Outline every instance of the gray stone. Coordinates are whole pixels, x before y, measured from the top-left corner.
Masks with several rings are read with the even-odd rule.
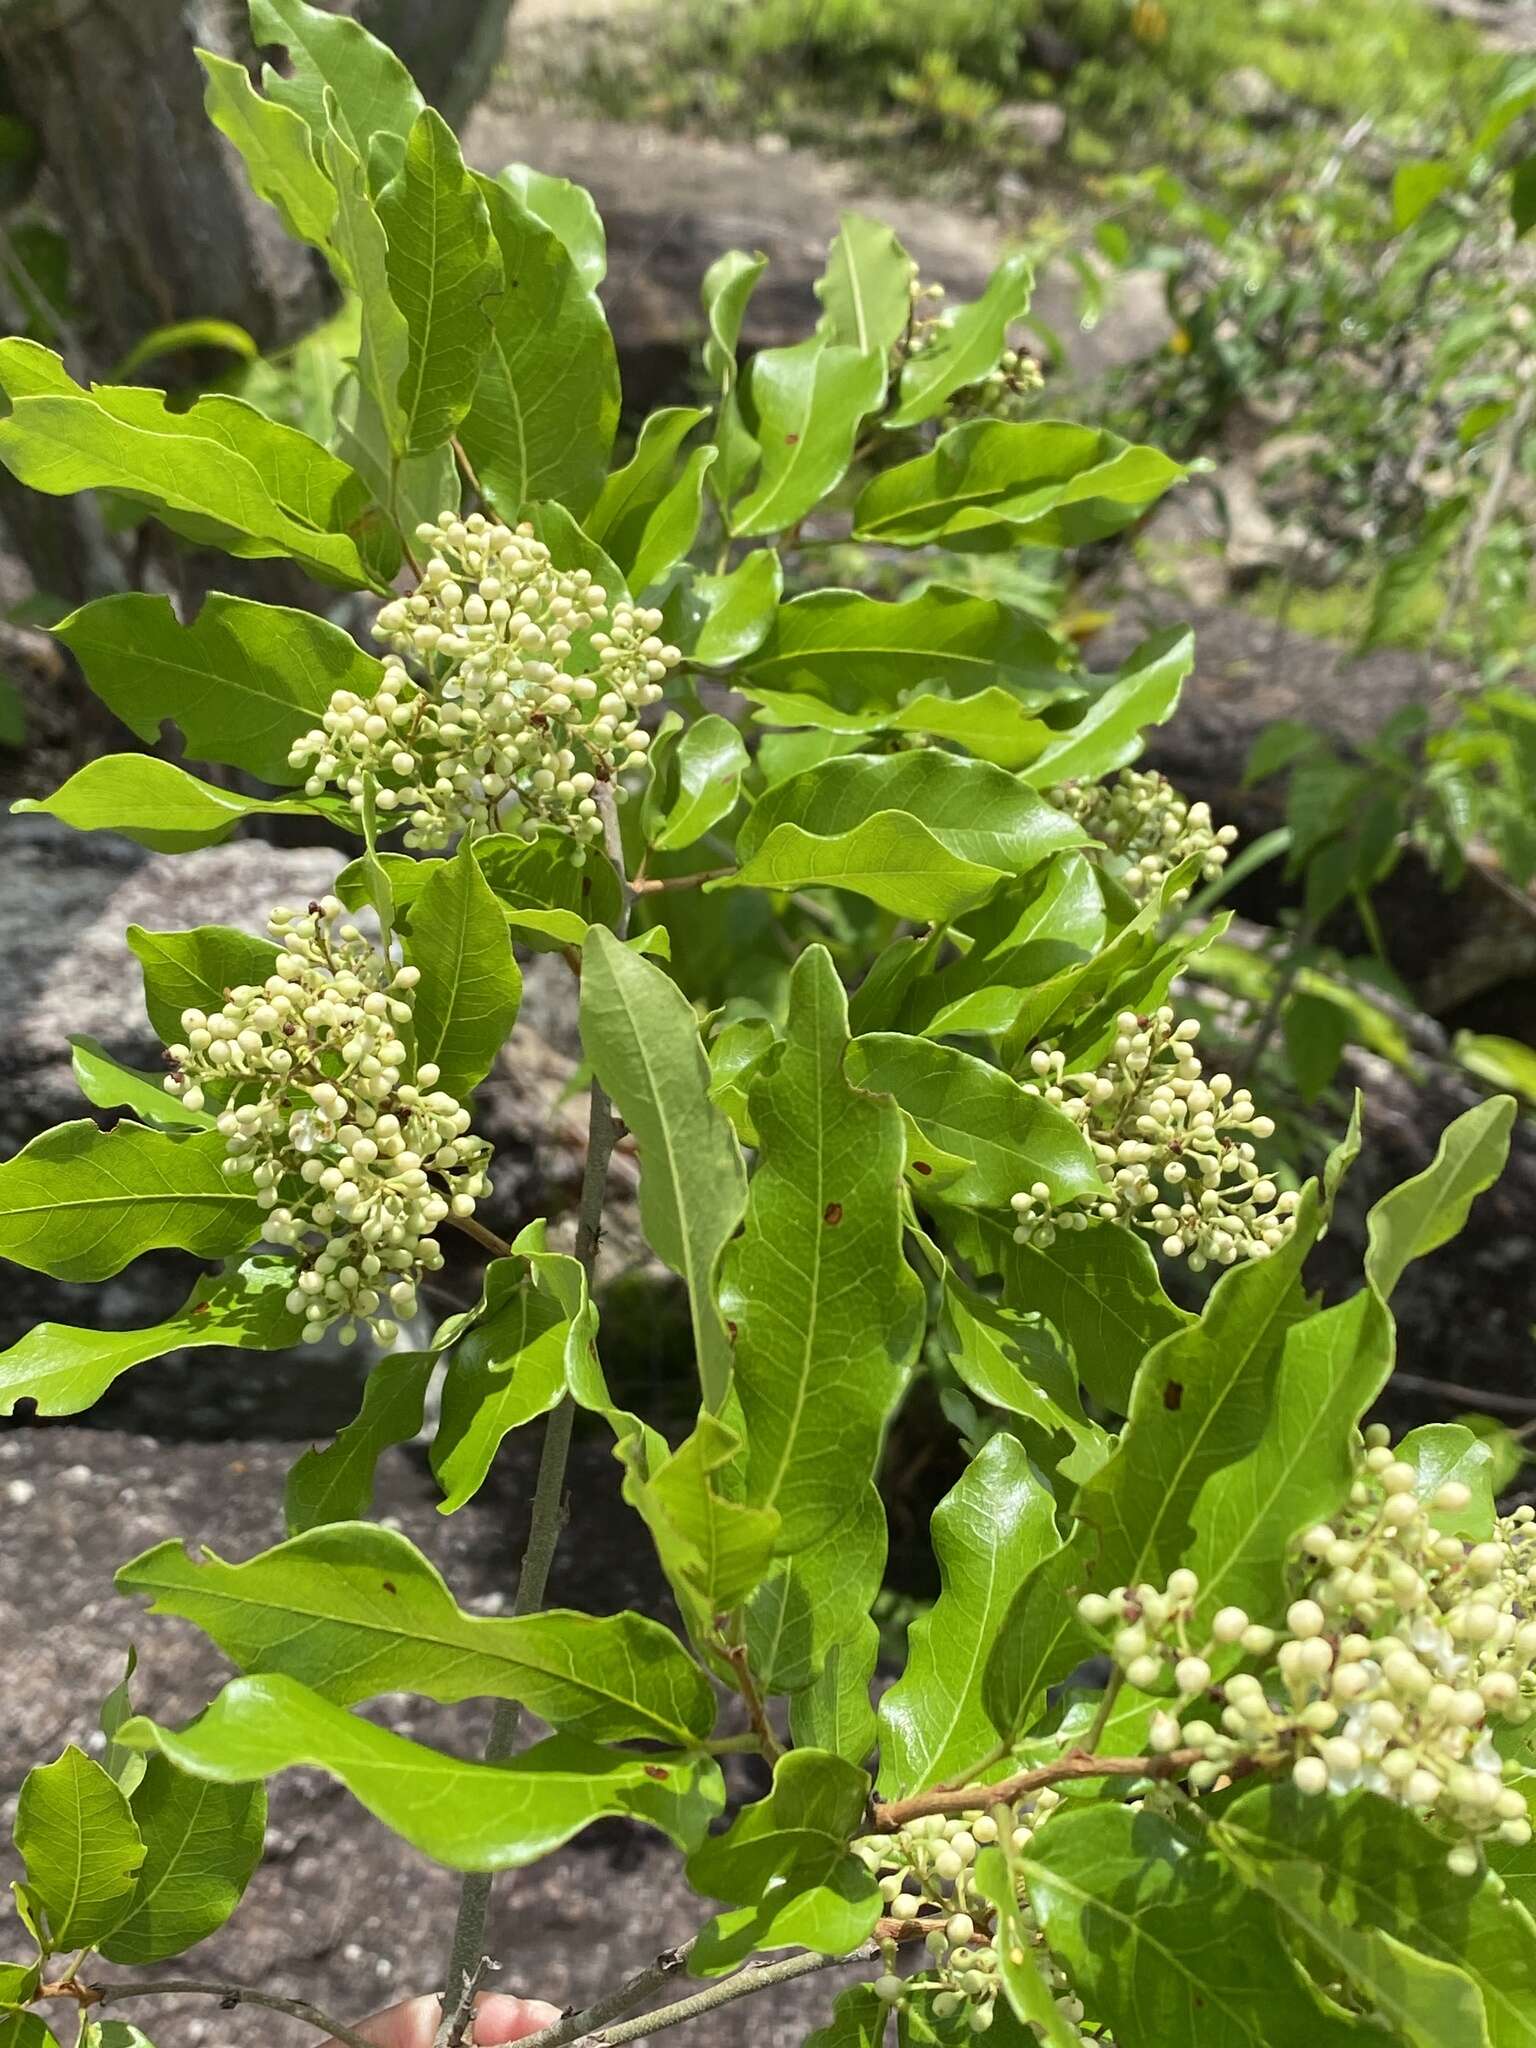
[[[993,118],[996,126],[1010,139],[1035,152],[1048,153],[1059,147],[1066,134],[1067,118],[1065,110],[1056,101],[1017,102],[1000,108]]]
[[[1263,70],[1256,66],[1248,65],[1239,67],[1223,75],[1214,86],[1213,99],[1218,111],[1236,119],[1243,119],[1262,125],[1285,119],[1289,106],[1288,99]]]

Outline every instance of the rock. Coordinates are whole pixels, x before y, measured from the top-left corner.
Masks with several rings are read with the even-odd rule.
[[[1000,108],[993,117],[994,123],[1004,136],[1029,150],[1043,154],[1057,149],[1066,135],[1067,117],[1064,109],[1054,101],[1012,103]]]
[[[201,1632],[113,1594],[115,1568],[150,1545],[175,1537],[239,1559],[281,1539],[281,1494],[293,1444],[163,1445],[139,1437],[61,1427],[0,1430],[0,1638],[6,1645],[6,1713],[0,1739],[0,1833],[7,1836],[22,1775],[72,1741],[100,1754],[96,1704],[119,1679],[130,1641],[140,1651],[134,1698],[141,1709],[174,1726],[196,1714],[230,1674]],[[387,1831],[326,1776],[306,1769],[272,1782],[267,1858],[231,1923],[186,1959],[150,1972],[104,1968],[103,1977],[192,1976],[233,1981],[307,1999],[346,2019],[439,1984],[458,1881]],[[657,1835],[621,1822],[598,1824],[553,1857],[499,1879],[488,1947],[506,1964],[498,1988],[584,2004],[696,1929],[705,1913],[681,1880],[681,1856]],[[535,1429],[508,1440],[488,1488],[451,1520],[434,1513],[435,1493],[418,1452],[389,1452],[381,1467],[377,1508],[435,1559],[461,1602],[482,1612],[505,1611],[514,1588],[539,1440]],[[577,1437],[570,1489],[580,1517],[556,1554],[551,1599],[602,1613],[631,1605],[676,1624],[648,1542],[618,1495],[618,1466],[596,1434]],[[175,1998],[123,2008],[164,2048],[316,2048],[320,2037],[297,2023],[247,2010],[222,2014],[212,2001]],[[848,1973],[835,1971],[742,2005],[689,2030],[701,2048],[773,2048],[801,2040],[825,2016]],[[463,1756],[476,1754],[490,1710],[484,1701],[447,1709],[395,1694],[366,1709],[370,1719]],[[731,1759],[732,1796],[754,1796],[767,1784],[757,1765]],[[0,1852],[0,1882],[20,1874],[8,1838]]]
[[[1290,107],[1287,97],[1259,66],[1247,65],[1238,67],[1222,76],[1214,87],[1213,100],[1216,111],[1230,118],[1249,121],[1261,126],[1276,123],[1286,118]]]
[[[1168,495],[1155,509],[1139,535],[1139,554],[1155,562],[1159,581],[1180,588],[1189,600],[1203,605],[1216,604],[1263,573],[1294,559],[1294,536],[1282,529],[1267,510],[1251,462],[1234,456],[1208,475],[1193,479],[1187,488]]]
[[[858,169],[794,148],[765,159],[756,145],[679,135],[653,127],[508,111],[489,103],[478,110],[465,135],[465,154],[477,167],[492,171],[520,159],[589,188],[608,227],[609,275],[602,294],[622,359],[627,405],[637,408],[667,401],[686,376],[704,331],[698,291],[708,265],[730,248],[762,250],[771,262],[747,308],[741,343],[747,353],[804,339],[821,313],[813,291],[842,210],[855,209],[888,220],[928,278],[946,284],[951,304],[975,298],[1007,248],[997,223],[923,199],[869,190]],[[1171,332],[1159,272],[1118,273],[1102,320],[1085,332],[1078,316],[1079,281],[1065,264],[1050,264],[1037,284],[1036,310],[1063,339],[1071,379],[1091,379],[1161,346]]]

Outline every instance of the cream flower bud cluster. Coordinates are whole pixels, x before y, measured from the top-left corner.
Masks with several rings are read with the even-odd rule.
[[[1080,1127],[1097,1160],[1103,1191],[1057,1207],[1043,1181],[1011,1197],[1017,1242],[1049,1247],[1059,1229],[1085,1228],[1093,1218],[1128,1223],[1156,1238],[1170,1258],[1186,1254],[1192,1270],[1270,1255],[1293,1230],[1297,1195],[1280,1191],[1259,1165],[1253,1141],[1273,1135],[1272,1119],[1256,1114],[1250,1093],[1222,1072],[1206,1077],[1192,1046],[1200,1028],[1165,1006],[1148,1017],[1125,1011],[1117,1020],[1117,1035],[1104,1061],[1093,1071],[1067,1072],[1064,1054],[1048,1043],[1031,1051],[1024,1088],[1060,1108]]]
[[[1448,1863],[1460,1875],[1479,1869],[1479,1842],[1492,1837],[1518,1847],[1532,1840],[1531,1823],[1523,1793],[1503,1779],[1503,1760],[1491,1732],[1499,1721],[1520,1726],[1536,1714],[1536,1509],[1521,1507],[1480,1543],[1442,1533],[1436,1520],[1466,1509],[1468,1489],[1449,1480],[1426,1503],[1417,1498],[1417,1470],[1387,1447],[1384,1430],[1372,1430],[1345,1511],[1305,1533],[1299,1546],[1308,1580],[1277,1630],[1255,1622],[1237,1606],[1217,1610],[1199,1641],[1191,1626],[1200,1585],[1191,1571],[1176,1572],[1163,1590],[1145,1586],[1085,1597],[1077,1610],[1088,1626],[1111,1631],[1111,1651],[1127,1680],[1144,1691],[1160,1691],[1170,1671],[1177,1698],[1154,1716],[1149,1744],[1155,1752],[1190,1747],[1203,1753],[1188,1771],[1194,1789],[1206,1789],[1236,1764],[1288,1770],[1298,1789],[1313,1795],[1364,1787],[1429,1818],[1451,1841]],[[1263,1667],[1215,1676],[1234,1653]]]
[[[873,1987],[885,2004],[899,2009],[921,1999],[937,2022],[963,2020],[971,2032],[983,2033],[991,2026],[999,2001],[1006,1999],[993,1934],[995,1910],[974,1884],[974,1867],[981,1849],[1008,1839],[1015,1853],[1024,1851],[1060,1801],[1060,1794],[1048,1787],[1015,1805],[953,1817],[929,1816],[915,1819],[900,1831],[861,1838],[852,1847],[879,1884],[885,1917],[921,1931],[928,1959],[926,1968],[907,1976],[897,1975],[898,1943],[885,1943],[885,1969]],[[1033,1958],[1051,1990],[1064,2021],[1074,2030],[1085,2018],[1082,2007],[1037,1935]],[[1026,1927],[1034,1928],[1027,1897],[1021,1890],[1018,1902]]]
[[[1137,902],[1149,896],[1170,872],[1191,856],[1201,856],[1200,875],[1209,882],[1220,874],[1238,834],[1235,826],[1214,827],[1209,806],[1202,802],[1189,803],[1162,774],[1125,769],[1105,783],[1066,781],[1044,791],[1047,801],[1067,815],[1126,864],[1117,878]],[[1187,899],[1188,889],[1176,892],[1171,902],[1177,905]]]
[[[1010,347],[1004,350],[995,366],[978,381],[956,392],[945,409],[946,418],[960,415],[971,416],[1004,410],[1010,400],[1032,396],[1043,387],[1044,377],[1038,360]],[[898,372],[902,363],[923,353],[947,337],[958,316],[958,309],[923,310],[939,306],[947,292],[940,283],[922,284],[918,263],[909,264],[910,313],[907,328],[892,350],[892,368]]]
[[[541,822],[557,825],[583,843],[601,840],[603,827],[594,790],[644,760],[650,738],[639,722],[682,655],[658,636],[661,613],[609,599],[587,570],[562,571],[526,523],[514,531],[474,513],[465,520],[448,514],[416,531],[428,561],[416,592],[383,605],[372,631],[389,649],[382,684],[371,700],[345,690],[334,694],[320,725],[295,743],[289,764],[307,771],[306,794],[339,788],[361,817],[372,799],[384,820],[405,813],[407,846],[439,847],[470,823],[497,825],[504,802],[517,802],[526,832]],[[594,664],[594,673],[572,672],[581,661]]]
[[[341,1341],[350,1342],[360,1321],[385,1343],[417,1309],[420,1280],[444,1264],[433,1231],[449,1215],[468,1217],[488,1188],[489,1144],[469,1135],[470,1113],[437,1085],[435,1065],[412,1066],[409,1045],[417,968],[393,968],[350,923],[335,928],[344,906],[329,896],[302,913],[275,908],[268,926],[280,949],[264,983],[232,988],[219,1011],[186,1010],[181,1021],[187,1040],[167,1050],[174,1067],[164,1086],[192,1109],[216,1105],[228,1177],[251,1183],[268,1241],[296,1248],[299,1264],[287,1304],[311,1342],[339,1320]]]

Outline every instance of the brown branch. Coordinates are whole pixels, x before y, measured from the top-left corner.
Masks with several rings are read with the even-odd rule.
[[[487,1972],[498,1967],[489,1956],[482,1955],[474,1966],[464,1972],[459,1993],[453,2004],[449,2005],[447,1988],[442,1999],[443,2013],[434,2038],[433,2048],[461,2048],[471,2024],[477,1990]]]
[[[747,1648],[740,1644],[732,1645],[721,1642],[718,1646],[721,1654],[730,1665],[739,1693],[746,1707],[756,1746],[771,1766],[783,1752],[768,1719],[765,1704],[751,1670]]]
[[[113,1983],[94,1987],[94,2003],[102,2005],[128,1998],[191,1995],[215,1997],[224,2009],[231,2010],[243,2005],[277,2012],[295,2019],[354,2048],[376,2048],[362,2033],[332,2018],[309,2002],[276,1996],[242,1986],[192,1980],[171,1980],[154,1983]]]
[[[1167,1779],[1181,1776],[1205,1754],[1195,1748],[1183,1748],[1155,1757],[1097,1757],[1078,1751],[991,1785],[936,1789],[875,1807],[872,1814],[878,1832],[895,1832],[914,1819],[929,1815],[953,1815],[987,1809],[999,1803],[1008,1805],[1031,1793],[1065,1781],[1110,1777]]]
[[[693,888],[737,872],[731,865],[671,877],[638,877],[630,884],[631,894],[640,895],[664,891]]]

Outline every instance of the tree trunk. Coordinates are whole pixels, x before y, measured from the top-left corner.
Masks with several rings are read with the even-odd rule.
[[[460,127],[489,84],[505,43],[513,0],[360,0],[355,11],[368,28],[397,51],[427,98],[454,128]]]
[[[52,202],[70,241],[84,367],[104,375],[146,333],[169,322],[208,317],[236,322],[264,348],[285,341],[320,316],[325,302],[317,264],[284,236],[275,215],[250,194],[233,151],[207,120],[203,107],[203,75],[193,53],[195,35],[218,35],[215,9],[160,0],[0,0],[0,52],[16,104],[39,139]]]

